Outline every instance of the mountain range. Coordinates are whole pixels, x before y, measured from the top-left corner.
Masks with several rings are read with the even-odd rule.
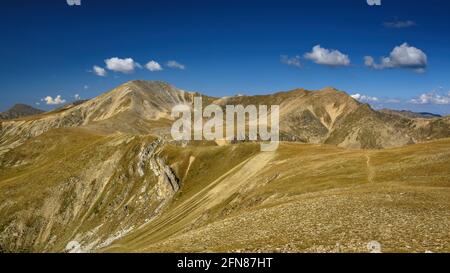
[[[368,242],[375,240],[382,243],[386,251],[450,251],[448,212],[450,208],[450,169],[450,118],[391,111],[377,111],[334,88],[311,91],[300,89],[259,96],[238,96],[218,98],[182,90],[163,82],[131,81],[93,99],[74,103],[47,113],[27,111],[0,122],[0,197],[3,201],[0,205],[0,251],[9,252],[244,252],[364,252]],[[260,153],[258,143],[246,142],[231,143],[199,141],[181,143],[170,140],[171,109],[178,104],[192,105],[195,96],[202,96],[204,104],[231,105],[280,105],[281,146],[275,153]]]
[[[301,89],[260,96],[240,96],[216,98],[182,90],[163,82],[132,81],[122,85],[96,98],[72,104],[44,114],[8,122],[3,122],[0,138],[3,147],[0,151],[21,143],[27,138],[39,135],[53,128],[81,127],[106,133],[116,132],[160,135],[165,136],[169,135],[172,122],[171,111],[176,104],[192,104],[194,96],[202,96],[205,104],[213,103],[221,106],[230,105],[280,105],[280,124],[282,140],[306,143],[325,143],[347,148],[361,148],[366,149],[396,147],[436,139],[450,137],[450,117],[423,118],[412,113],[407,114],[393,111],[375,111],[369,105],[360,103],[346,94],[333,88],[327,88],[317,91],[309,91]],[[14,144],[8,143],[14,138]]]

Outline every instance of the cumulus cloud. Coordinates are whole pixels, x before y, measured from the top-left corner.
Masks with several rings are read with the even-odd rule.
[[[420,73],[424,72],[427,66],[427,55],[421,50],[405,43],[401,45],[394,48],[391,53],[389,57],[382,57],[380,63],[378,64],[375,62],[373,57],[369,56],[364,56],[364,62],[366,66],[376,69],[397,68],[412,69]]]
[[[80,100],[81,98],[82,97],[78,94],[76,94],[73,96],[75,100]]]
[[[302,67],[300,59],[301,59],[300,56],[288,57],[290,56],[282,55],[280,58],[280,62],[289,66],[292,66],[300,68]]]
[[[446,105],[450,105],[450,91],[449,93],[445,95],[440,95],[438,92],[434,91],[432,92],[426,93],[421,95],[417,98],[412,99],[410,102],[414,104],[422,104],[420,105],[429,104]]]
[[[377,64],[376,66],[375,61],[373,57],[369,56],[365,56],[364,58],[364,62],[365,66],[376,68],[377,68]]]
[[[175,69],[185,70],[186,68],[186,66],[176,61],[172,60],[166,63],[166,66],[170,68]]]
[[[104,68],[94,65],[92,70],[94,74],[98,76],[105,77],[107,74],[106,70]]]
[[[152,60],[153,61],[148,62],[145,66],[148,70],[152,72],[161,71],[163,70],[162,66],[157,62]]]
[[[137,68],[138,68],[142,67],[131,58],[122,59],[117,57],[112,57],[114,58],[106,59],[105,61],[107,68],[112,71],[124,73],[128,74],[133,72]]]
[[[358,94],[355,94],[351,95],[351,97],[361,102],[368,103],[380,102],[380,99],[376,97],[369,96],[357,93]]]
[[[145,68],[143,66],[131,58],[126,58],[124,59],[116,57],[113,57],[105,60],[106,68],[109,70],[122,73],[128,74],[133,73],[136,69],[140,69]],[[147,70],[154,72],[164,70],[161,64],[151,59],[145,66]],[[185,70],[186,66],[174,60],[170,60],[164,65],[169,68],[174,69]],[[94,66],[92,72],[97,75],[102,77],[107,75],[107,71],[103,68],[98,66]]]
[[[384,22],[383,25],[384,27],[391,28],[406,28],[416,26],[416,24],[414,21],[410,20],[403,21],[395,20],[396,21],[392,21]]]
[[[349,56],[344,54],[337,50],[332,50],[323,48],[319,45],[317,45],[313,47],[312,52],[306,53],[304,56],[305,58],[314,62],[317,64],[331,66],[335,67],[340,66],[349,66],[350,64],[350,60]]]
[[[66,103],[66,100],[61,97],[61,95],[58,95],[54,98],[53,99],[50,95],[44,98],[40,100],[44,102],[48,105],[57,105]]]
[[[421,95],[417,97],[400,99],[398,98],[389,98],[383,97],[383,98],[366,95],[358,93],[351,95],[351,97],[363,103],[367,103],[376,106],[383,106],[383,104],[390,104],[405,105],[409,104],[422,105],[450,105],[450,91],[446,93],[442,92],[442,88],[440,88],[435,90]]]

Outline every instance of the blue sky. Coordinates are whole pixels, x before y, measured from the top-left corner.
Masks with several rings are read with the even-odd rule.
[[[1,91],[0,112],[18,102],[33,104],[40,103],[39,107],[45,109],[56,107],[55,103],[74,100],[76,93],[83,99],[94,97],[128,80],[137,79],[166,81],[182,89],[199,91],[215,97],[236,94],[261,94],[301,87],[308,89],[318,89],[328,86],[333,86],[377,107],[385,107],[450,114],[450,3],[445,0],[382,0],[382,6],[368,6],[365,0],[266,1],[262,0],[217,0],[123,1],[81,0],[81,6],[69,6],[65,0],[27,1],[26,0],[3,1],[0,11],[0,75]],[[145,67],[151,60],[160,65],[162,71],[151,71]],[[95,75],[93,65],[105,69],[106,76]],[[366,56],[371,56],[374,61],[365,63]],[[168,65],[168,61],[174,61],[181,66]]]

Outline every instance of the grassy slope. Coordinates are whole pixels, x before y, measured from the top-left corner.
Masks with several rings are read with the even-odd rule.
[[[146,217],[150,217],[158,203],[151,188],[156,184],[156,178],[149,174],[142,178],[136,174],[136,156],[139,152],[142,143],[150,143],[155,138],[129,136],[120,134],[107,136],[94,134],[92,132],[80,129],[56,129],[30,140],[0,158],[0,199],[4,200],[0,205],[0,244],[5,249],[16,251],[62,251],[70,240],[98,240],[98,244],[123,229],[142,224]],[[126,204],[132,199],[141,198],[132,204]],[[95,230],[91,239],[86,235]],[[143,187],[146,191],[142,192]]]
[[[450,251],[450,238],[447,233],[450,228],[450,168],[450,139],[394,149],[375,151],[345,150],[330,146],[283,144],[274,156],[252,176],[241,182],[234,192],[225,197],[214,189],[225,189],[236,184],[236,177],[231,173],[218,182],[214,179],[224,171],[214,174],[214,170],[206,168],[193,168],[209,173],[201,182],[194,175],[187,179],[182,194],[171,208],[155,222],[150,223],[142,229],[119,241],[105,251],[133,251],[161,252],[184,251],[262,251],[321,252],[326,251],[365,252],[367,243],[375,239],[382,244],[384,251]],[[211,158],[196,164],[229,164],[227,160]],[[212,197],[190,199],[193,194]],[[232,171],[236,173],[245,168],[245,164]],[[211,207],[211,202],[218,198],[220,202]],[[234,149],[240,149],[247,146],[234,146]],[[197,183],[203,183],[202,187],[195,187]]]
[[[261,153],[257,144],[247,143],[220,147],[203,145],[182,147],[167,145],[160,154],[170,165],[182,181],[182,188],[162,214],[153,220],[149,221],[159,203],[152,188],[157,181],[150,173],[141,179],[136,173],[136,158],[142,143],[150,143],[155,139],[121,134],[103,135],[79,128],[54,130],[30,140],[0,158],[0,199],[0,226],[3,248],[18,251],[62,251],[68,241],[76,239],[82,242],[103,242],[121,230],[134,227],[130,234],[102,250],[107,252],[124,251],[130,252],[215,251],[321,251],[366,251],[366,243],[374,239],[381,242],[385,251],[449,251],[450,209],[450,143],[449,139],[393,149],[374,151],[340,149],[333,146],[284,143],[276,153]],[[95,236],[83,236],[93,232]]]

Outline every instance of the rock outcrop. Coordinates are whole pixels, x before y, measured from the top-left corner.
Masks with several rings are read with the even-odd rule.
[[[63,139],[59,134],[49,132],[37,137],[32,141],[8,153],[9,163],[0,165],[0,179],[21,166],[39,171],[43,175],[33,175],[33,171],[18,180],[12,179],[7,187],[0,187],[0,197],[5,201],[0,206],[0,244],[7,251],[22,252],[52,252],[56,251],[79,252],[90,252],[107,246],[118,239],[148,223],[159,216],[175,195],[179,188],[177,176],[159,155],[159,150],[165,145],[162,141],[151,138],[119,134],[112,136],[100,136],[74,130],[65,131]],[[55,149],[60,150],[68,144],[76,148],[61,154],[55,153]],[[20,201],[26,192],[30,198],[25,204]],[[40,156],[34,157],[35,152]]]

